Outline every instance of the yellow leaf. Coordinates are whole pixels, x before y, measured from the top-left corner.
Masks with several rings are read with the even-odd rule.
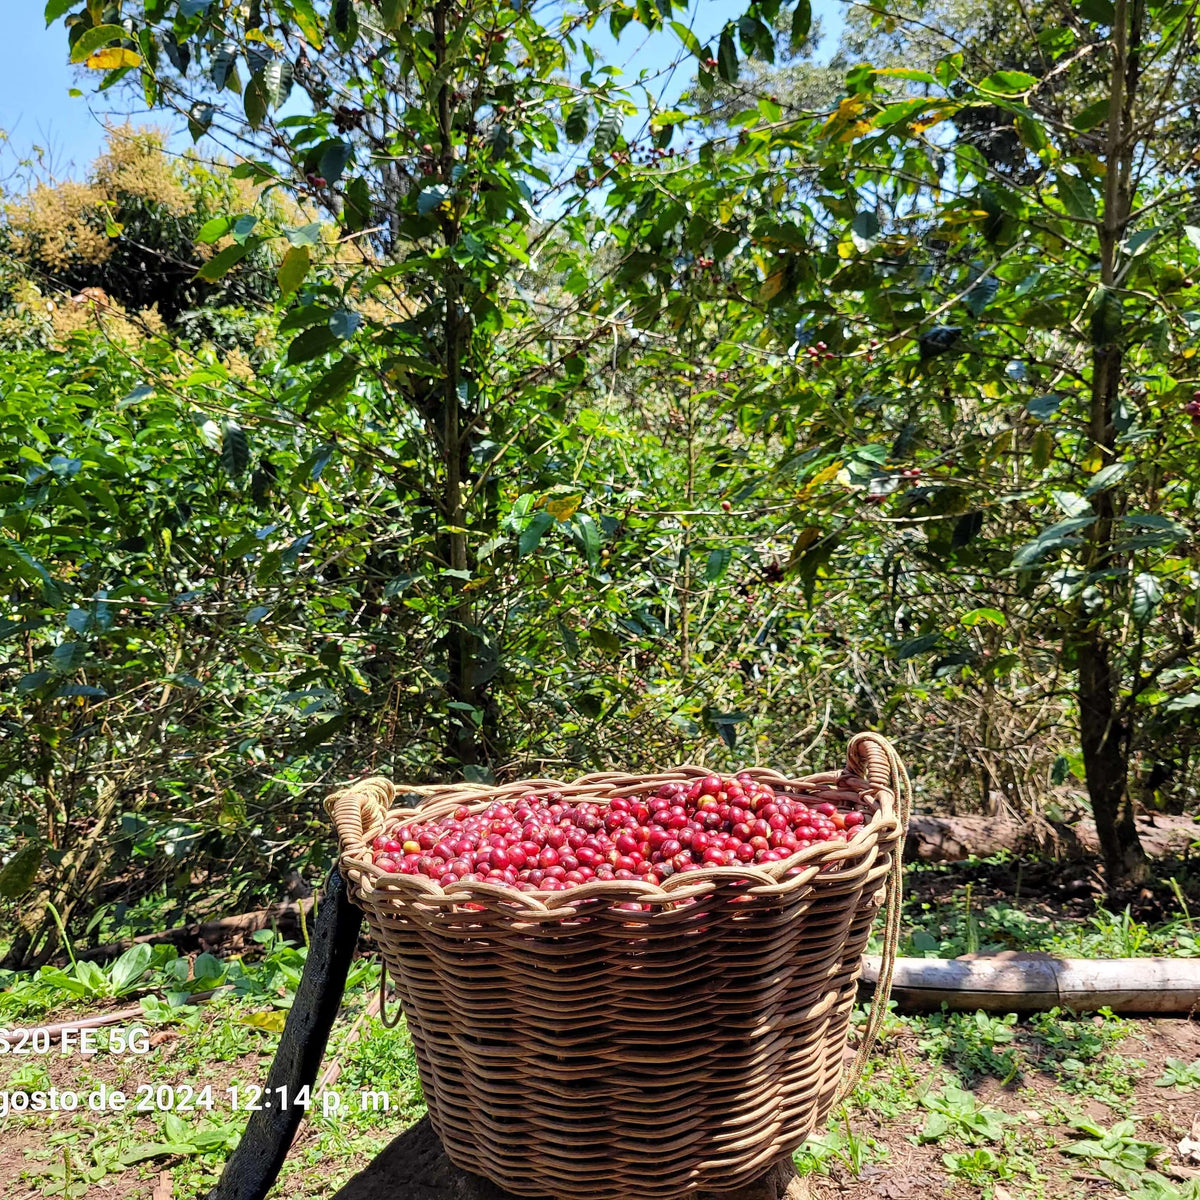
[[[84,62],[87,68],[95,70],[111,70],[123,67],[131,67],[138,66],[142,61],[140,56],[132,50],[120,47],[106,47],[95,52]]]
[[[843,460],[837,460],[814,475],[807,485],[808,489],[813,489],[831,481],[837,477],[843,466]]]
[[[1081,465],[1084,472],[1090,474],[1094,474],[1100,470],[1103,465],[1103,456],[1101,450],[1097,447],[1093,447],[1085,457]]]
[[[842,123],[851,121],[862,111],[863,102],[860,96],[844,97],[840,102],[837,109],[826,122],[826,128],[831,127],[835,122]]]
[[[848,143],[859,137],[869,133],[873,127],[872,122],[864,120],[855,123],[847,128],[838,136],[837,141],[840,143]]]
[[[765,302],[772,300],[783,289],[786,279],[786,268],[780,268],[768,277],[764,282],[760,290],[760,299]]]
[[[936,112],[928,117],[919,121],[915,121],[910,124],[911,133],[918,134],[943,122],[946,118],[946,114],[941,112]]]
[[[1031,454],[1031,460],[1035,469],[1042,470],[1050,463],[1054,447],[1053,438],[1047,429],[1043,428],[1038,430],[1033,442]]]
[[[286,1012],[282,1010],[269,1010],[267,1011],[249,1013],[240,1019],[240,1024],[269,1032],[282,1032],[286,1021]]]
[[[810,546],[820,538],[821,530],[819,526],[808,526],[799,533],[793,547],[790,566],[796,564]]]
[[[544,508],[559,521],[564,522],[569,520],[579,508],[582,498],[581,494],[561,496],[546,499]]]

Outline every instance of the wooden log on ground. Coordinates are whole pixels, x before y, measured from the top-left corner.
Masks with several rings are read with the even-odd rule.
[[[974,816],[931,816],[917,814],[909,820],[905,848],[905,859],[937,862],[962,860],[970,856],[987,857],[1003,851],[1041,857],[1077,859],[1096,857],[1101,853],[1094,822],[1086,818],[1071,823]],[[1140,814],[1134,820],[1146,854],[1155,858],[1185,855],[1193,843],[1200,839],[1200,826],[1190,817],[1161,814]]]
[[[511,1193],[502,1190],[482,1177],[460,1170],[450,1162],[427,1116],[394,1140],[365,1168],[334,1194],[332,1200],[397,1200],[402,1197],[424,1200],[515,1200]],[[807,1193],[789,1160],[782,1160],[754,1182],[734,1191],[720,1192],[690,1192],[679,1200],[801,1200]]]
[[[319,910],[299,987],[286,1021],[266,1083],[261,1108],[253,1112],[237,1148],[227,1162],[217,1186],[209,1193],[208,1200],[263,1200],[274,1183],[292,1143],[305,1109],[293,1102],[301,1088],[314,1085],[334,1020],[340,1007],[362,920],[361,911],[351,904],[343,878],[335,866],[331,872]]]
[[[941,959],[897,958],[891,994],[899,1008],[920,1011],[937,1010],[943,1003],[955,1010],[1007,1012],[1043,1011],[1059,1006],[1081,1012],[1109,1008],[1117,1014],[1187,1015],[1200,1007],[1200,959],[1142,958],[1107,960],[1059,959],[1043,954],[1004,952],[996,955]],[[863,982],[870,989],[877,980],[880,960],[875,956],[864,956]]]
[[[135,944],[173,944],[179,951],[197,949],[204,944],[217,945],[237,934],[251,934],[274,924],[279,924],[290,931],[299,928],[302,912],[306,919],[311,914],[313,899],[307,899],[296,902],[284,902],[259,910],[168,929],[76,951],[76,958],[94,960],[115,957]]]

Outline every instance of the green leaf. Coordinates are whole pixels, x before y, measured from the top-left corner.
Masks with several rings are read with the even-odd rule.
[[[150,943],[141,942],[134,945],[124,952],[111,967],[109,973],[116,994],[120,995],[132,989],[149,968],[153,953]]]
[[[345,394],[356,378],[361,367],[359,359],[353,355],[348,354],[337,360],[326,373],[319,378],[310,388],[305,410],[306,414],[314,408],[327,404]]]
[[[1118,462],[1109,465],[1093,475],[1083,495],[1090,497],[1113,486],[1122,480],[1133,468],[1133,462]]]
[[[195,241],[201,244],[212,244],[219,240],[229,232],[231,225],[230,219],[226,216],[218,216],[210,219],[203,225],[195,237]]]
[[[318,245],[321,240],[320,234],[321,226],[319,222],[313,222],[306,225],[286,230],[285,235],[290,244],[294,246],[309,246]]]
[[[1122,523],[1137,528],[1146,529],[1163,535],[1171,541],[1183,540],[1188,537],[1188,529],[1178,522],[1161,514],[1134,513],[1125,515],[1122,519]]]
[[[614,109],[610,109],[601,118],[597,126],[593,144],[596,151],[603,154],[609,152],[617,142],[623,129],[623,122],[619,113]]]
[[[129,1166],[151,1159],[164,1156],[186,1156],[198,1153],[198,1148],[190,1143],[164,1143],[138,1143],[121,1155],[118,1161],[124,1166]]]
[[[1132,615],[1139,624],[1143,624],[1151,618],[1163,598],[1162,588],[1157,578],[1150,573],[1140,573],[1134,577],[1131,604]]]
[[[798,50],[807,42],[811,28],[812,15],[811,0],[797,0],[791,23],[789,42],[790,47],[793,51]]]
[[[360,231],[368,225],[372,216],[372,206],[369,188],[366,178],[362,176],[355,176],[345,188],[342,219],[346,230],[352,233]]]
[[[246,435],[239,425],[232,421],[226,421],[223,428],[221,459],[223,468],[231,478],[237,479],[245,472],[249,464],[249,447]]]
[[[189,131],[194,143],[207,133],[215,116],[215,109],[214,105],[197,102],[190,107],[188,115],[188,127]]]
[[[297,753],[306,754],[328,741],[338,733],[347,724],[348,718],[346,714],[340,714],[327,721],[310,729],[297,743],[295,748]]]
[[[978,85],[980,90],[994,94],[1008,96],[1023,94],[1036,86],[1039,81],[1036,77],[1024,72],[1013,70],[1001,70],[990,75]]]
[[[1078,176],[1063,172],[1058,174],[1056,181],[1057,193],[1067,212],[1073,217],[1090,220],[1094,219],[1096,214],[1095,196],[1086,182]]]
[[[335,337],[341,340],[346,340],[352,337],[361,324],[361,315],[353,310],[343,309],[338,309],[331,314],[328,320],[328,327]]]
[[[326,352],[336,344],[338,340],[327,324],[314,326],[302,332],[290,343],[287,354],[288,365],[296,365],[313,360]]]
[[[546,530],[553,524],[555,519],[551,513],[542,510],[537,512],[521,532],[518,539],[518,555],[523,556],[532,552],[537,546]]]
[[[728,547],[721,547],[711,551],[708,556],[705,568],[705,579],[709,582],[714,582],[720,579],[725,573],[732,559],[732,549]]]
[[[1072,123],[1075,129],[1081,132],[1088,132],[1107,120],[1110,104],[1108,99],[1101,99],[1085,107],[1074,119]]]
[[[344,52],[349,52],[353,46],[358,35],[358,20],[354,0],[333,0],[330,10],[330,19],[329,24],[338,47]]]
[[[1036,419],[1043,421],[1048,420],[1058,409],[1062,402],[1062,397],[1053,393],[1049,393],[1030,400],[1026,405],[1026,410]]]
[[[51,671],[44,669],[25,674],[17,681],[16,690],[17,695],[26,695],[39,689],[53,676]]]
[[[35,842],[27,842],[8,861],[0,871],[0,898],[12,900],[19,899],[32,888],[44,858],[44,846]]]
[[[87,643],[80,641],[70,641],[59,644],[50,656],[50,663],[54,670],[60,673],[68,673],[78,668],[87,657]]]
[[[565,116],[564,129],[567,139],[571,142],[577,144],[583,141],[587,134],[588,126],[588,108],[586,102],[580,101],[571,107]]]
[[[217,89],[221,90],[225,87],[233,72],[237,54],[237,45],[232,41],[225,41],[219,45],[211,60],[209,73],[212,80]]]
[[[48,0],[44,10],[44,18],[47,27],[71,10],[79,0]]]
[[[381,14],[383,18],[383,26],[386,31],[398,30],[406,19],[408,4],[407,0],[381,0]]]
[[[972,628],[985,623],[1003,627],[1008,624],[1003,613],[996,609],[984,607],[974,609],[964,614],[960,619],[960,624],[967,627]]]
[[[261,78],[264,95],[272,108],[278,108],[286,102],[292,90],[294,78],[294,68],[289,60],[280,58],[272,61],[264,68]]]
[[[1093,523],[1097,519],[1094,515],[1068,518],[1057,523],[1043,531],[1034,539],[1018,549],[1012,561],[1012,567],[1019,569],[1031,566],[1048,553],[1074,544],[1078,539],[1071,535]]]
[[[243,109],[248,123],[252,129],[257,130],[261,127],[267,115],[269,107],[267,98],[260,76],[253,76],[246,87],[243,96]]]
[[[599,528],[591,517],[583,514],[578,514],[572,520],[577,532],[575,539],[576,544],[587,560],[592,570],[598,569],[601,540]]]
[[[607,653],[618,653],[621,648],[621,640],[610,631],[599,627],[593,627],[589,633],[589,640],[598,648]]]
[[[220,959],[211,953],[205,952],[197,956],[192,965],[192,979],[195,983],[209,986],[217,984],[225,978],[227,969]]]
[[[417,198],[418,215],[425,216],[434,211],[444,203],[448,202],[451,196],[451,190],[447,184],[435,184],[422,189]]]
[[[110,982],[108,976],[95,964],[86,960],[79,960],[75,965],[74,969],[76,978],[85,989],[87,993],[98,997],[106,995],[110,989]]]
[[[723,30],[720,38],[717,58],[718,64],[718,75],[725,82],[731,84],[737,81],[739,73],[739,67],[738,58],[731,27],[727,25]]]
[[[677,21],[671,21],[670,26],[687,50],[694,56],[701,59],[705,57],[704,49],[694,32],[687,26]]]
[[[897,661],[903,661],[911,657],[928,652],[937,647],[941,640],[941,634],[931,633],[908,639],[898,647],[896,654]]]
[[[856,215],[851,224],[851,228],[857,248],[861,251],[868,250],[880,231],[880,223],[876,214],[873,210],[864,210]]]
[[[292,0],[292,14],[301,33],[311,46],[318,51],[322,49],[323,41],[319,20],[310,0]],[[385,0],[383,11],[386,16],[387,8],[387,0]],[[385,28],[390,29],[395,28],[394,24]]]
[[[337,139],[332,139],[322,144],[320,152],[317,172],[331,186],[339,180],[353,155],[353,147],[350,143]]]
[[[70,62],[81,63],[91,56],[94,52],[116,40],[129,40],[129,34],[121,25],[103,24],[87,30],[80,36],[71,49]]]
[[[294,245],[289,247],[281,263],[277,273],[277,281],[283,296],[289,296],[297,290],[308,273],[310,262],[310,251],[307,245]]]
[[[213,282],[224,276],[228,271],[245,257],[253,247],[250,243],[236,244],[236,243],[222,250],[202,266],[195,276],[196,279]]]
[[[966,297],[966,304],[972,315],[978,318],[986,308],[995,298],[999,289],[999,279],[992,274],[978,280],[971,288]]]
[[[250,1013],[239,1019],[240,1024],[268,1032],[281,1033],[286,1023],[287,1014],[284,1010],[274,1009],[265,1011]]]

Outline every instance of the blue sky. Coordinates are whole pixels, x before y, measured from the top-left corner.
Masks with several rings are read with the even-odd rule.
[[[103,144],[105,115],[164,124],[164,116],[148,117],[136,104],[130,93],[96,95],[94,79],[80,78],[87,73],[68,64],[65,29],[59,23],[46,30],[43,18],[44,0],[6,0],[10,46],[0,71],[0,127],[10,138],[0,157],[0,182],[20,159],[32,156],[36,147],[42,147],[49,170],[58,178],[81,174]],[[640,38],[636,26],[630,26],[615,49],[606,33],[598,30],[591,40],[631,77],[643,68],[660,69],[673,47],[674,38]],[[740,0],[692,0],[689,22],[701,40],[707,40],[728,18],[744,9]],[[814,0],[813,11],[825,27],[824,51],[830,51],[842,24],[840,0]],[[682,67],[663,86],[668,98],[689,82]],[[83,96],[71,97],[72,88],[82,90]]]

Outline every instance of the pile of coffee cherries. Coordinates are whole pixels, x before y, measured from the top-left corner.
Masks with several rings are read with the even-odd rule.
[[[617,797],[606,803],[572,802],[553,791],[494,804],[477,813],[463,806],[436,820],[404,823],[372,841],[373,862],[383,872],[425,876],[445,886],[461,882],[487,881],[527,892],[567,890],[591,881],[634,880],[657,884],[676,874],[715,867],[778,862],[816,843],[847,841],[865,820],[861,811],[841,811],[829,802],[808,803],[743,773],[733,777],[711,775],[692,782],[668,782],[645,796]]]

